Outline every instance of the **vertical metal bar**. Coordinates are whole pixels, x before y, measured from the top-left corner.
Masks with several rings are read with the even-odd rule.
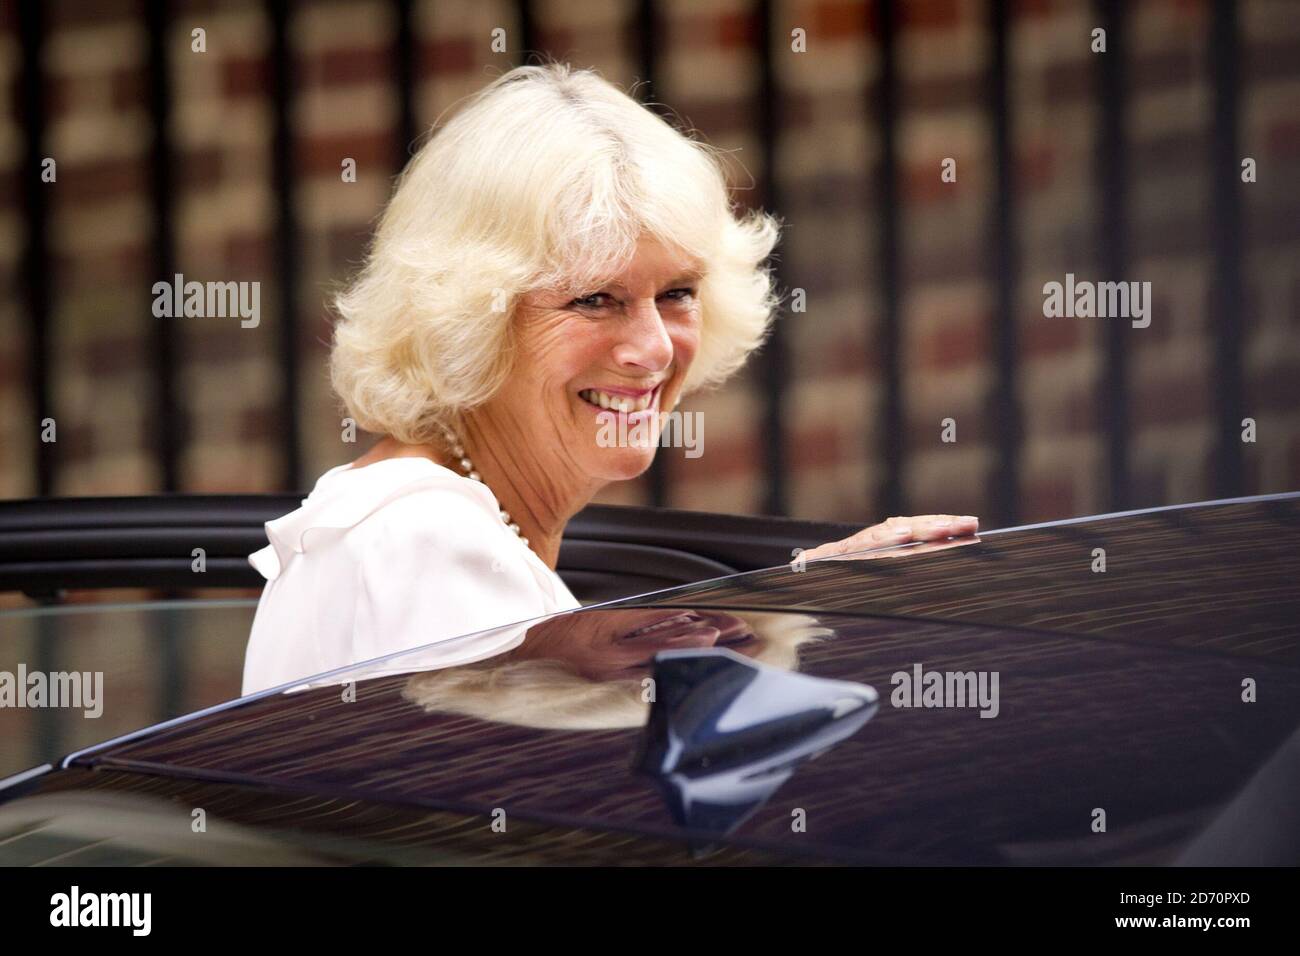
[[[63,656],[63,616],[51,607],[45,607],[36,616],[36,642],[33,652],[32,671],[49,675],[59,671]],[[67,711],[57,707],[36,707],[34,741],[37,759],[33,763],[53,762],[66,753],[66,739]]]
[[[787,442],[784,409],[785,390],[788,379],[786,334],[779,315],[760,354],[759,373],[763,391],[762,442],[765,489],[762,509],[765,514],[787,515]],[[759,47],[758,134],[763,175],[761,195],[764,208],[774,213],[781,208],[780,180],[777,164],[777,149],[781,118],[778,87],[773,56],[773,19],[775,15],[773,0],[759,0],[755,14],[758,21]],[[779,287],[783,287],[778,259],[773,265]]]
[[[1012,526],[1019,523],[1019,462],[1021,419],[1017,395],[1017,316],[1016,299],[1017,253],[1014,226],[1016,212],[1012,179],[1014,160],[1010,101],[1008,93],[1010,68],[1008,3],[1004,0],[991,0],[989,27],[992,53],[989,68],[989,102],[994,162],[995,191],[991,235],[995,288],[995,317],[994,340],[996,382],[992,405],[996,431],[997,463],[990,498],[993,508],[990,526]]]
[[[167,34],[170,22],[168,6],[165,0],[148,0],[146,7],[148,43],[148,94],[153,135],[149,156],[150,202],[153,221],[152,262],[154,281],[173,282],[176,269],[174,162],[171,136],[172,90]],[[183,436],[183,412],[179,403],[177,381],[179,358],[179,338],[176,332],[177,317],[163,317],[154,319],[152,359],[156,430],[154,438],[162,491],[171,493],[180,490],[179,460]]]
[[[51,281],[48,233],[49,205],[47,190],[56,187],[41,180],[45,143],[45,97],[43,57],[45,35],[44,4],[26,3],[17,5],[22,63],[19,79],[18,102],[24,142],[21,164],[21,198],[23,214],[24,242],[20,270],[24,301],[29,323],[27,369],[27,382],[33,419],[30,425],[36,496],[52,496],[56,479],[56,443],[42,441],[42,420],[55,417],[49,371],[51,356],[49,333],[51,310]]]
[[[634,25],[633,51],[638,71],[638,78],[645,84],[639,88],[642,102],[659,97],[656,85],[658,75],[659,49],[661,26],[656,0],[637,0]],[[657,104],[647,103],[650,109],[662,113]]]
[[[879,209],[879,274],[882,296],[879,336],[884,393],[879,420],[881,451],[887,473],[878,494],[882,515],[901,515],[906,508],[902,480],[903,454],[903,421],[900,312],[901,304],[901,270],[900,265],[901,227],[897,188],[896,128],[898,112],[898,89],[896,55],[897,26],[895,3],[891,0],[876,0],[876,14],[880,37],[880,71],[877,81],[875,102],[880,154],[877,184],[877,202]]]
[[[644,106],[670,122],[674,122],[670,110],[659,101],[660,48],[664,34],[662,17],[657,0],[637,0],[635,15],[633,54],[638,70],[638,78],[644,82],[638,89],[639,97]]]
[[[640,82],[637,91],[640,101],[650,109],[663,116],[663,111],[651,102],[646,102],[656,96],[658,65],[659,23],[655,0],[637,0],[633,27],[634,33],[632,46],[637,65],[637,78]],[[665,457],[666,453],[662,448],[656,455],[647,474],[649,504],[654,507],[667,507],[669,499],[668,470]]]
[[[1208,42],[1214,91],[1210,193],[1215,274],[1213,288],[1214,379],[1212,390],[1217,402],[1214,472],[1214,497],[1232,497],[1244,494],[1243,453],[1240,431],[1244,410],[1242,352],[1244,295],[1241,262],[1242,224],[1238,110],[1239,88],[1239,42],[1236,4],[1231,0],[1215,0],[1210,20]]]
[[[519,35],[519,54],[518,65],[525,65],[535,58],[531,55],[539,52],[537,46],[538,39],[533,8],[531,0],[516,0],[516,13]]]
[[[1098,240],[1100,270],[1105,281],[1124,281],[1128,280],[1127,165],[1128,142],[1125,124],[1128,100],[1126,68],[1126,5],[1120,0],[1097,0],[1097,16],[1106,34],[1107,51],[1097,56],[1099,66],[1098,101],[1101,117],[1097,140],[1097,163],[1101,205]],[[1126,323],[1116,321],[1105,324],[1103,414],[1106,431],[1106,487],[1109,511],[1129,508],[1129,430]]]
[[[289,35],[290,0],[268,0],[267,9],[271,30],[272,110],[273,114],[272,187],[276,207],[275,258],[280,290],[278,356],[282,389],[280,406],[283,465],[282,487],[287,491],[302,491],[301,445],[298,406],[298,287],[300,271],[300,243],[294,196],[294,140],[292,127],[293,85],[292,47]]]
[[[158,679],[155,695],[156,719],[160,721],[182,715],[187,712],[186,702],[188,694],[187,663],[192,636],[185,633],[185,625],[198,617],[193,610],[187,608],[185,603],[176,592],[170,591],[165,595],[170,603],[148,614],[155,655],[155,667]]]
[[[168,36],[170,16],[166,0],[148,0],[146,7],[148,41],[148,89],[153,136],[150,152],[150,201],[154,225],[152,243],[154,281],[172,282],[176,271],[176,254],[174,156],[170,123],[173,103]],[[177,327],[179,316],[155,318],[152,364],[154,376],[157,430],[157,451],[163,491],[172,492],[180,490],[179,462],[186,431],[185,414],[179,403],[177,382],[181,348]],[[185,647],[174,642],[165,612],[149,622],[156,651],[156,697],[158,710],[165,715],[174,703],[184,698],[185,668]],[[160,597],[173,600],[177,593],[167,589]]]
[[[416,41],[413,20],[413,0],[393,0],[393,11],[395,23],[394,36],[394,82],[397,107],[397,116],[395,134],[397,142],[396,171],[400,174],[408,161],[412,144],[416,136],[415,103],[416,71]]]

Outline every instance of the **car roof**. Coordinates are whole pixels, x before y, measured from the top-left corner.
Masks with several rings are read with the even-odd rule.
[[[736,575],[629,600],[624,604],[762,609],[894,617],[1101,638],[1300,663],[1300,493],[1160,508],[1048,523],[981,534],[978,544],[912,557],[906,548],[889,550],[898,557],[867,561],[823,560],[809,563],[801,576],[784,567]]]
[[[713,608],[798,626],[812,618],[831,630],[799,647],[801,673],[876,686],[882,707],[864,727],[797,771],[727,837],[766,847],[875,862],[944,863],[1168,862],[1185,849],[1300,725],[1300,553],[1292,537],[1300,520],[1300,496],[1293,495],[1097,518],[982,535],[978,542],[928,553],[904,548],[890,557],[823,561],[746,573],[571,613],[629,613],[640,607]],[[368,672],[362,667],[334,674],[331,686],[244,699],[68,758],[78,765],[481,813],[504,809],[527,819],[704,840],[667,811],[659,783],[631,769],[644,731],[635,726],[575,730],[536,726],[421,705],[414,672],[359,681],[352,701],[335,685]],[[928,672],[1000,675],[1001,706],[993,720],[970,708],[892,707],[899,676]],[[1110,813],[1109,837],[1101,840],[1091,826],[1097,808]],[[1247,682],[1259,695],[1245,701]]]

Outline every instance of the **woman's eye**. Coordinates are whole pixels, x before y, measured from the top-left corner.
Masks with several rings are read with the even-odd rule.
[[[671,300],[681,302],[688,301],[695,296],[695,289],[688,287],[684,287],[670,290],[663,295]]]
[[[584,296],[578,297],[572,300],[571,305],[581,308],[600,308],[607,304],[609,297],[606,293],[595,293]]]

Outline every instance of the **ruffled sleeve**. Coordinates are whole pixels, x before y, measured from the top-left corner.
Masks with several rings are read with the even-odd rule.
[[[420,666],[447,666],[502,653],[521,642],[526,629],[505,627],[559,610],[531,568],[526,546],[480,501],[474,500],[469,489],[438,487],[391,502],[367,521],[368,534],[360,550],[351,660],[366,661],[403,650],[437,644],[418,656]],[[415,657],[399,662],[409,667]],[[495,628],[490,634],[473,634]]]

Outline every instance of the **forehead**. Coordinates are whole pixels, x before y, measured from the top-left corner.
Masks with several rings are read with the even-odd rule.
[[[655,291],[655,287],[671,282],[696,280],[703,277],[703,265],[697,258],[654,239],[647,238],[640,241],[631,255],[617,262],[595,265],[590,263],[576,264],[566,270],[555,285],[536,290],[533,295],[568,294],[590,292],[607,288],[617,288],[637,293]]]
[[[655,239],[643,239],[638,243],[634,255],[609,280],[615,282],[631,282],[675,278],[688,273],[699,274],[700,263],[679,249],[672,248]]]

